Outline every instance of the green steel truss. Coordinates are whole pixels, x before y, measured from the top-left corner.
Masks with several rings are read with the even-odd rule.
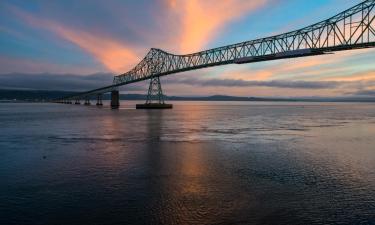
[[[114,77],[113,84],[108,86],[60,99],[57,101],[66,101],[78,99],[83,99],[87,96],[95,95],[108,92],[120,86],[145,80],[152,79],[151,83],[155,82],[160,85],[160,77],[181,72],[216,66],[231,64],[239,64],[282,59],[326,54],[331,52],[365,48],[375,48],[375,0],[366,0],[361,3],[353,7],[326,20],[298,30],[277,35],[244,42],[194,53],[183,55],[177,55],[166,52],[160,49],[152,48],[141,62],[128,72]]]

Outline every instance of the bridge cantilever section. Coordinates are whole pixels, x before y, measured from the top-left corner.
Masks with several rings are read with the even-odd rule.
[[[159,49],[152,48],[138,65],[128,72],[114,77],[113,84],[108,86],[58,99],[58,101],[69,101],[74,99],[85,98],[89,96],[114,91],[120,86],[150,79],[158,78],[163,76],[193,70],[216,66],[231,64],[240,64],[291,58],[321,55],[338,51],[375,47],[375,0],[366,0],[361,3],[351,8],[328,19],[304,28],[278,35],[244,42],[194,53],[185,55],[175,55]]]

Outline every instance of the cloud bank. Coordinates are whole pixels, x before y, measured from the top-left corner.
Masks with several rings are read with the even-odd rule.
[[[186,85],[206,87],[208,86],[215,87],[270,87],[277,88],[300,89],[325,89],[336,88],[342,85],[342,83],[330,81],[291,81],[281,80],[259,81],[251,81],[239,79],[208,79],[186,78],[176,78],[174,79],[169,79],[168,83],[184,84]]]
[[[374,96],[375,84],[375,80],[339,81],[319,81],[277,80],[257,81],[237,79],[220,79],[200,77],[196,76],[187,77],[169,76],[162,79],[162,86],[166,93],[170,95],[195,95],[198,93],[204,93],[205,90],[214,90],[209,93],[204,94],[222,94],[222,90],[232,90],[234,94],[236,90],[244,90],[253,91],[252,95],[256,96],[257,90],[280,90],[279,92],[289,96],[290,91],[296,93],[299,91],[304,91],[304,93],[336,93],[337,96],[344,95],[369,96]],[[44,90],[79,91],[84,91],[112,84],[113,79],[113,74],[109,73],[99,73],[86,75],[66,74],[35,73],[31,74],[25,73],[12,73],[8,74],[0,74],[0,89],[21,89]],[[121,87],[121,91],[142,94],[146,93],[148,86],[148,80],[134,84]]]

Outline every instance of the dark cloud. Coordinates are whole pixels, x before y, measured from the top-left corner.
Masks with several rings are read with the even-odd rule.
[[[284,80],[264,81],[249,81],[237,79],[205,79],[197,77],[189,77],[187,78],[175,76],[163,77],[162,85],[165,87],[172,87],[180,84],[192,86],[199,92],[199,87],[231,87],[235,88],[248,87],[263,87],[289,89],[304,89],[308,90],[331,89],[350,89],[354,91],[342,94],[357,96],[375,96],[375,90],[366,89],[366,87],[371,87],[375,82],[371,80],[367,81],[344,82],[322,81],[288,81]],[[99,73],[88,75],[62,74],[44,73],[40,74],[12,73],[10,74],[0,74],[0,89],[20,89],[43,90],[78,91],[85,91],[112,84],[114,74],[107,73]],[[121,90],[127,92],[136,92],[143,93],[147,91],[148,80],[123,87]]]
[[[54,90],[77,91],[82,91],[87,89],[91,89],[99,87],[106,85],[111,84],[113,79],[113,75],[109,74],[101,73],[83,76],[71,74],[51,74],[47,73],[41,74],[12,73],[10,74],[4,74],[0,75],[0,88],[5,89],[25,89],[48,90]]]
[[[309,81],[284,81],[280,80],[268,81],[250,81],[234,79],[209,79],[187,78],[174,78],[172,79],[168,79],[167,83],[171,83],[186,84],[196,86],[208,86],[231,87],[268,87],[277,88],[300,89],[324,89],[337,88],[343,84],[339,82]]]
[[[350,94],[356,96],[362,96],[371,97],[375,97],[375,90],[360,90],[360,91],[349,93]]]
[[[0,74],[0,89],[24,89],[47,90],[53,90],[76,91],[82,91],[96,88],[111,84],[113,80],[113,74],[103,73],[99,73],[90,75],[86,75],[62,74],[52,74],[48,73],[38,74],[14,73],[9,74]]]

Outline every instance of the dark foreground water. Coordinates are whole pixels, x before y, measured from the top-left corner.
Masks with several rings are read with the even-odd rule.
[[[128,102],[119,110],[82,106],[51,104],[0,104],[0,224],[96,224],[100,225],[113,224],[289,224],[375,224],[375,104],[311,103],[289,103],[185,102],[175,103],[174,110],[160,111],[133,110],[134,102]]]

